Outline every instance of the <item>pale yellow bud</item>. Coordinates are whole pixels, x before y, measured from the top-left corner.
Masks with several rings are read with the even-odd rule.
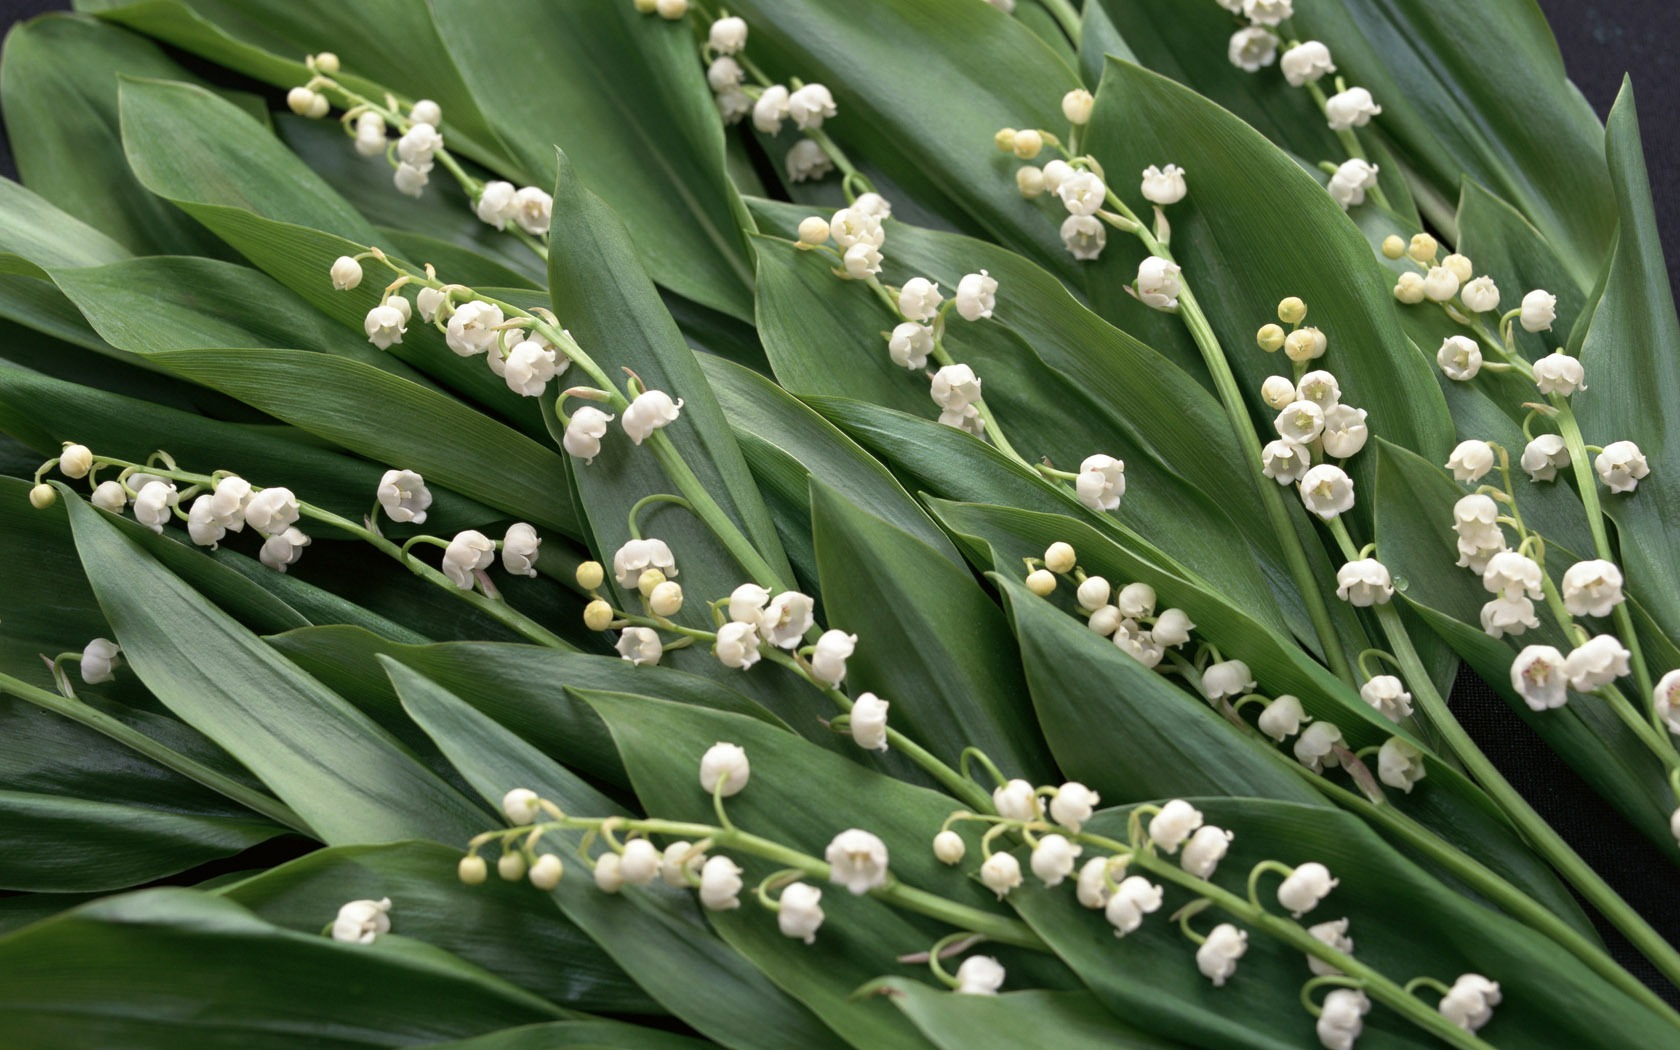
[[[457,871],[459,880],[466,885],[478,885],[483,883],[487,880],[488,872],[487,864],[483,858],[475,854],[469,854],[460,860]]]
[[[828,222],[819,216],[812,215],[807,217],[800,222],[798,229],[798,238],[801,246],[815,247],[826,243],[830,236],[830,227]]]
[[[665,582],[667,578],[662,571],[656,568],[647,568],[639,575],[637,586],[639,591],[644,598],[648,597],[654,588]]]
[[[634,8],[638,13],[645,14],[650,14],[655,12],[657,8],[657,0],[634,0]]]
[[[499,876],[506,881],[518,881],[526,877],[527,865],[523,854],[516,852],[509,852],[503,854],[497,861],[497,871]]]
[[[1286,334],[1279,324],[1269,323],[1259,329],[1256,337],[1257,345],[1266,352],[1270,353],[1275,352],[1283,347],[1286,339]]]
[[[1458,279],[1461,285],[1471,280],[1474,275],[1474,268],[1470,259],[1462,254],[1454,253],[1443,259],[1441,265],[1454,274]]]
[[[39,484],[30,489],[29,500],[32,506],[37,509],[46,509],[54,505],[57,499],[56,490],[46,484]]]
[[[1432,263],[1438,251],[1438,242],[1434,237],[1426,233],[1420,233],[1412,236],[1406,253],[1416,261],[1422,263]]]
[[[688,12],[688,0],[656,0],[655,9],[662,18],[673,21],[682,19]]]
[[[1280,301],[1278,305],[1278,316],[1281,322],[1292,324],[1297,324],[1304,320],[1307,313],[1307,307],[1303,300],[1298,297],[1290,296]]]
[[[613,610],[609,603],[603,600],[597,599],[590,602],[585,608],[583,616],[586,627],[594,631],[606,630],[613,619]]]
[[[660,583],[652,589],[648,596],[650,611],[655,615],[663,617],[673,616],[681,610],[683,603],[683,592],[680,584],[668,580]]]
[[[1031,165],[1026,165],[1017,170],[1016,177],[1017,186],[1020,193],[1025,199],[1034,199],[1042,195],[1047,189],[1044,173],[1041,168]]]
[[[1407,243],[1397,235],[1389,235],[1383,242],[1381,247],[1382,253],[1387,259],[1397,260],[1407,253]]]
[[[1026,585],[1031,592],[1041,597],[1047,596],[1055,590],[1057,583],[1055,575],[1046,569],[1038,569],[1029,574],[1026,580]]]
[[[1291,361],[1302,362],[1315,359],[1323,355],[1327,348],[1327,339],[1318,328],[1306,327],[1297,330],[1289,335],[1285,342],[1285,352]]]
[[[1077,561],[1076,553],[1073,547],[1065,542],[1058,541],[1049,546],[1044,555],[1045,566],[1053,573],[1067,573],[1073,570]]]
[[[1007,153],[1013,152],[1015,144],[1016,129],[1007,127],[999,130],[994,136],[994,145],[999,151]]]
[[[1421,303],[1425,299],[1424,282],[1423,276],[1415,272],[1407,272],[1400,275],[1392,292],[1399,302],[1410,305]]]
[[[541,855],[530,869],[528,877],[532,885],[538,889],[546,891],[554,889],[562,878],[564,867],[560,857],[550,852]]]
[[[322,52],[313,56],[314,68],[320,73],[329,76],[336,75],[340,69],[340,59],[334,52]]]
[[[604,580],[604,568],[601,563],[592,560],[581,563],[576,570],[575,577],[579,586],[588,591],[592,591],[601,586]]]
[[[1043,139],[1040,133],[1034,129],[1016,131],[1013,142],[1013,151],[1015,156],[1023,160],[1030,160],[1038,156],[1043,147]]]

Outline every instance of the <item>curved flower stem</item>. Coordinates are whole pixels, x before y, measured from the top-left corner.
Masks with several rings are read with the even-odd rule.
[[[1208,319],[1186,282],[1179,297],[1179,314],[1201,352],[1220,399],[1248,461],[1268,519],[1308,613],[1329,668],[1339,678],[1357,688],[1357,679],[1345,656],[1318,582],[1312,573],[1302,541],[1295,530],[1278,485],[1262,473],[1262,448],[1235,376]],[[1136,226],[1136,235],[1153,255],[1172,260],[1169,251],[1111,190],[1106,200]]]
[[[1075,49],[1079,48],[1082,36],[1082,17],[1078,10],[1070,0],[1040,0],[1041,5],[1057,23]]]
[[[1622,933],[1670,981],[1680,985],[1680,954],[1608,885],[1523,798],[1475,744],[1437,690],[1393,604],[1379,604],[1371,607],[1425,716],[1452,753],[1534,849],[1597,910]],[[1353,546],[1339,517],[1328,524],[1345,551]]]
[[[1394,981],[1358,959],[1316,939],[1297,922],[1271,913],[1249,900],[1208,881],[1193,876],[1170,861],[1146,850],[1136,850],[1115,840],[1091,834],[1079,834],[1078,840],[1130,856],[1130,866],[1143,869],[1165,881],[1191,891],[1240,921],[1338,969],[1374,999],[1395,1010],[1418,1027],[1450,1045],[1475,1050],[1492,1050],[1490,1045],[1423,1004]]]
[[[616,828],[696,840],[710,839],[717,848],[749,853],[818,880],[830,880],[832,867],[824,861],[760,836],[729,827],[654,819],[594,818],[566,817],[557,824],[572,829],[597,829],[610,819]],[[869,895],[912,912],[928,916],[962,930],[980,934],[993,941],[1037,951],[1048,951],[1046,944],[1023,921],[974,908],[907,885],[889,876],[887,883],[869,891]]]
[[[170,748],[81,700],[64,697],[0,672],[0,691],[86,726],[177,773],[297,832],[311,837],[315,835],[303,818],[286,805]]]
[[[1367,156],[1353,129],[1342,129],[1334,132],[1351,159],[1368,160]],[[1328,117],[1327,110],[1328,99],[1317,83],[1309,81],[1304,85],[1322,113]],[[1373,186],[1368,192],[1373,202],[1383,209],[1393,212],[1393,208],[1379,186]]]

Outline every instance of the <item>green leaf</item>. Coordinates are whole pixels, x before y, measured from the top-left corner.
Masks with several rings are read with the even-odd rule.
[[[461,847],[413,842],[382,846],[352,846],[324,849],[215,891],[278,926],[314,934],[347,900],[391,898],[394,929],[404,936],[431,944],[552,1002],[577,1009],[639,1014],[661,1012],[583,932],[541,901],[528,884],[492,880],[476,888],[462,884],[455,873]]]
[[[557,1050],[562,1047],[609,1048],[616,1050],[701,1050],[710,1044],[665,1031],[607,1020],[578,1020],[512,1028],[463,1041],[428,1045],[425,1050]]]
[[[597,943],[655,1000],[705,1036],[738,1050],[777,1050],[791,1042],[799,1046],[826,1047],[840,1045],[798,1002],[785,995],[709,929],[692,895],[653,888],[607,896],[576,872],[550,893],[556,905]],[[438,744],[486,802],[497,807],[508,789],[526,785],[546,797],[588,799],[594,790],[531,745],[482,716],[475,717],[461,700],[421,675],[384,664],[406,691],[405,701],[434,718],[427,730],[438,733]],[[621,809],[597,794],[597,802],[580,815],[609,815]]]
[[[1079,274],[1057,236],[1056,224],[1044,221],[1033,202],[1022,200],[1012,175],[1019,162],[992,147],[993,134],[1001,127],[1061,128],[1065,122],[1058,107],[1063,94],[1080,85],[1074,71],[1026,26],[999,11],[981,9],[966,0],[862,0],[843,6],[824,0],[747,0],[730,5],[752,25],[751,57],[774,77],[825,83],[833,92],[840,113],[822,126],[847,153],[870,163],[947,221],[969,232],[991,237],[1069,279]],[[790,131],[766,147],[776,162],[795,139]],[[962,106],[938,105],[939,99],[962,99]]]
[[[140,254],[222,255],[227,251],[215,238],[143,187],[126,168],[120,140],[117,100],[119,75],[190,81],[197,79],[150,42],[123,29],[81,17],[50,15],[14,26],[7,35],[0,66],[0,95],[4,96],[7,133],[23,181],[49,200]]]
[[[473,806],[433,776],[341,698],[301,672],[119,534],[95,509],[78,499],[65,500],[85,571],[133,670],[164,704],[240,760],[327,843],[386,841],[415,837],[457,838],[469,833],[482,818]],[[228,688],[259,690],[261,705]]]
[[[1669,350],[1680,345],[1680,334],[1642,152],[1631,85],[1625,84],[1608,122],[1607,148],[1621,223],[1601,294],[1579,355],[1591,386],[1571,399],[1588,441],[1605,446],[1616,440],[1634,440],[1654,466],[1632,494],[1615,494],[1599,489],[1605,511],[1616,523],[1623,570],[1631,583],[1630,590],[1671,639],[1680,635],[1680,574],[1673,557],[1680,544],[1680,485],[1672,466],[1680,461],[1680,422],[1670,417],[1680,390],[1680,364]],[[1668,669],[1652,667],[1654,676]]]
[[[814,479],[810,484],[814,539],[827,627],[857,635],[857,649],[848,662],[850,688],[877,692],[894,705],[894,724],[953,767],[965,747],[977,747],[1013,774],[1043,780],[1049,773],[1042,746],[1022,703],[1026,682],[1003,615],[966,569],[954,566],[918,538],[854,506],[833,489]]]
[[[602,783],[627,787],[625,772],[605,728],[591,708],[572,699],[558,685],[616,691],[638,689],[697,706],[740,713],[781,725],[764,709],[714,681],[661,666],[638,668],[617,657],[560,652],[536,647],[482,642],[457,642],[420,646],[399,645],[349,627],[323,627],[294,631],[268,639],[270,645],[345,697],[352,697],[375,719],[388,726],[404,716],[378,657],[385,655],[420,673],[554,760]]]
[[[9,1037],[22,1045],[66,1047],[122,1046],[134,1050],[178,1050],[186,1045],[207,1050],[292,1050],[302,1044],[325,1050],[396,1046],[461,1037],[561,1016],[563,1011],[436,948],[390,933],[371,945],[348,944],[272,926],[231,901],[185,889],[155,889],[99,901],[0,938],[0,961],[10,976],[0,994],[0,1009],[8,1018]],[[394,903],[393,926],[401,930],[401,903]]]
[[[283,90],[307,82],[310,76],[303,59],[326,44],[342,59],[338,81],[366,96],[380,98],[389,90],[411,99],[426,98],[439,102],[445,115],[444,129],[450,150],[502,169],[509,178],[529,183],[532,173],[519,171],[511,155],[485,119],[447,51],[427,6],[407,0],[361,0],[353,7],[308,0],[76,0],[77,9],[126,26]]]
[[[625,220],[633,247],[654,280],[688,299],[750,321],[752,275],[740,229],[751,224],[726,174],[721,124],[689,24],[654,18],[615,0],[554,4],[539,0],[505,0],[497,15],[544,45],[543,62],[507,62],[503,37],[483,31],[484,8],[468,0],[437,0],[432,7],[445,41],[475,96],[535,182],[547,186],[555,173],[553,146],[562,148],[581,179]],[[563,164],[558,173],[564,183],[570,174]]]
[[[1034,1046],[1052,1037],[1058,1050],[1168,1050],[1183,1045],[1138,1031],[1110,1012],[1091,993],[1034,990],[1007,992],[997,996],[960,995],[916,981],[896,977],[880,982],[875,988],[915,1023],[920,1032],[942,1050],[965,1050],[988,1045]]]
[[[9,179],[0,179],[0,248],[28,260],[26,268],[15,272],[33,272],[42,277],[41,267],[63,266],[68,267],[91,266],[120,261],[131,256],[129,250],[102,232],[63,211],[38,194]],[[7,270],[16,270],[15,263],[8,262]]]
[[[537,525],[576,535],[581,531],[565,478],[565,462],[558,454],[465,405],[361,363],[305,351],[254,349],[240,350],[180,350],[155,354],[152,358],[176,374],[230,394],[267,413],[380,463],[420,471],[428,480]]]
[[[0,889],[55,892],[121,889],[161,878],[256,845],[282,832],[280,827],[262,820],[175,813],[92,799],[0,790],[0,819],[8,829],[8,848],[0,857]]]
[[[747,368],[718,358],[700,357],[699,362],[717,396],[777,524],[778,533],[802,581],[813,587],[816,579],[815,551],[812,546],[809,478],[818,477],[853,504],[912,535],[958,566],[965,564],[949,540],[883,466],[833,426],[780,387]]]
[[[728,741],[744,747],[753,766],[749,786],[726,802],[732,821],[743,829],[811,855],[822,856],[832,836],[849,827],[865,828],[885,841],[894,879],[992,913],[1000,907],[988,890],[937,862],[927,844],[946,816],[960,806],[947,795],[911,786],[742,717],[636,696],[579,692],[607,721],[645,809],[666,819],[714,823],[711,801],[696,779],[699,758],[714,741]],[[739,910],[708,912],[710,923],[734,947],[855,1047],[925,1045],[905,1019],[878,999],[852,999],[850,989],[897,968],[896,955],[926,949],[947,929],[937,922],[891,907],[871,896],[855,897],[831,885],[823,887],[824,924],[812,946],[780,935],[773,917],[747,900]],[[1003,948],[1002,957],[1020,966],[1023,976],[1066,986],[1067,976],[1035,954]],[[774,865],[747,855],[733,856],[747,871],[748,886],[772,872]]]

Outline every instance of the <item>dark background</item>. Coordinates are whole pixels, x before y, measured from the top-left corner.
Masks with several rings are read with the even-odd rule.
[[[1671,282],[1680,286],[1680,132],[1671,109],[1680,93],[1680,3],[1675,0],[1539,0],[1552,25],[1570,75],[1603,118],[1619,92],[1624,73],[1631,74],[1640,104],[1641,129]],[[1513,783],[1593,867],[1670,940],[1680,944],[1680,893],[1675,892],[1677,871],[1545,746],[1485,684],[1465,673],[1453,690],[1452,705],[1475,740]],[[1604,937],[1625,964],[1680,1006],[1680,992],[1668,985],[1607,926]],[[0,0],[0,26],[41,12],[68,8],[69,3],[46,0]],[[0,174],[15,178],[9,147],[0,138]],[[1435,0],[1444,3],[1503,3],[1515,0]],[[1488,61],[1499,61],[1497,41],[1488,41]],[[1680,348],[1662,347],[1652,352],[1676,353]],[[1534,120],[1544,122],[1546,113],[1536,112]]]

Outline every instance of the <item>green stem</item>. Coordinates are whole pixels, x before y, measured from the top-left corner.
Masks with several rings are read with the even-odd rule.
[[[1041,6],[1053,17],[1076,50],[1080,47],[1082,35],[1082,18],[1079,12],[1069,0],[1040,0]]]
[[[11,695],[83,725],[180,774],[252,810],[302,834],[314,837],[314,833],[303,819],[288,806],[164,745],[113,717],[80,700],[64,697],[0,672],[0,691]]]
[[[1278,916],[1217,885],[1189,874],[1168,860],[1146,850],[1134,850],[1123,842],[1082,833],[1079,840],[1131,856],[1131,865],[1210,901],[1213,905],[1249,926],[1336,967],[1377,1001],[1395,1010],[1421,1029],[1454,1046],[1482,1050],[1493,1050],[1489,1044],[1458,1026],[1405,991],[1402,986],[1360,960],[1316,939],[1296,921]]]
[[[646,440],[667,475],[689,502],[690,508],[709,528],[746,573],[761,585],[773,590],[786,590],[789,586],[760,554],[691,469],[674,444],[662,431],[656,431]]]
[[[1359,141],[1356,133],[1351,129],[1342,129],[1334,132],[1350,159],[1369,160]],[[1321,112],[1327,116],[1327,96],[1315,81],[1304,84]],[[1391,212],[1394,210],[1389,203],[1380,186],[1373,186],[1369,191],[1372,201],[1382,208]]]

